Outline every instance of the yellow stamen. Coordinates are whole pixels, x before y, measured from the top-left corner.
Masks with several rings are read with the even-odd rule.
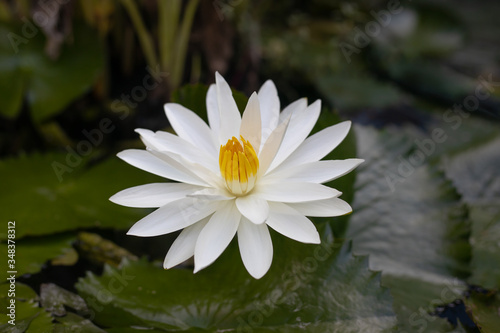
[[[236,195],[242,195],[248,193],[253,189],[259,165],[259,160],[251,143],[240,136],[241,142],[235,137],[233,137],[227,141],[226,145],[220,147],[219,160],[220,172],[225,181],[227,189],[232,193]]]

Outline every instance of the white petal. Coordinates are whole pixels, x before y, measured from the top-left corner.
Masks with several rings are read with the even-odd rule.
[[[290,154],[294,152],[307,137],[316,123],[319,117],[321,109],[321,101],[319,99],[304,110],[298,110],[291,114],[290,122],[287,129],[279,149],[268,171],[270,171],[284,161]]]
[[[300,213],[306,216],[327,217],[344,215],[352,212],[352,209],[348,203],[338,198],[331,198],[329,199],[316,201],[288,204],[295,209]]]
[[[208,90],[206,98],[206,103],[208,120],[213,133],[216,139],[218,140],[219,131],[220,127],[220,113],[218,104],[216,84],[211,84]]]
[[[288,126],[290,119],[289,117],[288,119],[279,124],[277,128],[273,131],[264,144],[260,153],[258,157],[259,159],[259,166],[258,177],[265,174],[275,157],[279,149]]]
[[[258,93],[259,98],[261,115],[262,123],[262,138],[261,143],[265,142],[274,129],[278,126],[279,117],[280,103],[276,88],[274,84],[270,79],[263,84]]]
[[[265,176],[262,180],[264,183],[269,182],[281,181],[300,182],[325,183],[349,173],[351,171],[364,161],[363,159],[347,159],[345,160],[332,160],[318,161],[299,165],[277,172],[273,172]]]
[[[139,134],[141,139],[145,145],[148,149],[162,150],[163,149],[159,149],[159,145],[158,144],[154,138],[155,134],[153,131],[146,129],[139,128],[135,129],[135,132]]]
[[[278,183],[260,184],[259,183],[258,188],[254,189],[254,194],[259,196],[268,201],[287,202],[301,202],[326,199],[340,196],[342,193],[337,190],[320,184],[299,182],[294,183],[290,182],[276,182]]]
[[[170,248],[165,258],[163,266],[166,269],[173,267],[185,261],[194,255],[195,244],[200,233],[208,221],[209,219],[208,217],[184,229],[183,230],[176,239]]]
[[[179,137],[180,137],[203,150],[205,150],[210,154],[218,154],[218,145],[215,144],[214,138],[211,130],[207,124],[197,115],[192,111],[176,103],[166,103],[164,107],[166,114],[171,125]]]
[[[258,156],[261,142],[261,117],[259,104],[259,100],[256,93],[253,93],[249,99],[245,110],[243,114],[241,123],[240,134],[244,139],[249,141],[252,145]]]
[[[155,133],[149,130],[141,129],[136,129],[135,131],[140,134],[142,140],[149,149],[155,150],[161,152],[168,152],[180,155],[185,159],[192,163],[200,164],[211,170],[213,172],[219,172],[218,163],[218,155],[211,155],[199,148],[194,146],[189,142],[176,135],[162,131],[158,131]]]
[[[199,199],[218,201],[230,200],[235,198],[235,196],[230,193],[224,188],[203,188],[189,194],[190,197],[195,197]]]
[[[112,196],[109,200],[115,203],[123,206],[141,208],[155,208],[163,206],[168,203],[185,197],[190,194],[201,189],[201,187],[182,183],[152,183],[154,184],[149,184],[132,187],[121,191]]]
[[[182,172],[184,176],[184,179],[192,179],[197,180],[206,186],[208,185],[215,186],[214,179],[215,181],[215,175],[209,170],[198,164],[190,163],[181,156],[173,153],[167,152],[160,152],[152,150],[148,152],[180,172]],[[179,181],[184,182],[190,183],[190,181],[184,180],[174,179]]]
[[[267,225],[285,236],[300,242],[305,243],[320,244],[320,238],[316,228],[310,220],[292,208],[283,203],[271,202],[270,205],[270,212],[268,220],[266,222]]]
[[[171,202],[153,212],[134,224],[127,233],[129,235],[139,236],[143,237],[156,236],[170,233],[182,229],[195,223],[213,213],[220,205],[219,203],[187,197],[176,201]]]
[[[299,112],[307,108],[307,98],[302,98],[293,102],[283,109],[284,110],[280,113],[279,120],[280,123],[287,119],[289,117],[297,112]]]
[[[239,138],[239,133],[241,122],[241,116],[233,97],[232,92],[229,86],[222,76],[216,71],[216,87],[220,121],[219,136],[219,144],[225,145],[227,141],[233,137]]]
[[[256,225],[243,217],[238,229],[238,243],[242,260],[247,270],[253,278],[259,279],[267,273],[271,265],[273,256],[273,247],[268,228],[265,224]]]
[[[340,144],[346,136],[351,126],[351,121],[344,121],[344,122],[328,127],[313,135],[308,138],[278,167],[281,168],[287,168],[296,165],[317,161],[324,157]]]
[[[235,235],[239,225],[241,217],[241,215],[233,202],[226,202],[223,207],[220,208],[215,212],[201,232],[196,243],[194,259],[195,263],[195,273],[211,264],[219,257],[229,244]]]
[[[264,222],[267,218],[269,213],[269,206],[267,201],[257,195],[250,194],[250,195],[243,196],[236,199],[236,205],[241,214],[245,217],[252,222],[256,224],[260,224]]]
[[[205,181],[184,171],[185,168],[180,169],[154,155],[149,151],[133,149],[129,149],[118,153],[117,156],[126,162],[136,167],[151,173],[170,179],[191,184],[204,186],[208,185]]]

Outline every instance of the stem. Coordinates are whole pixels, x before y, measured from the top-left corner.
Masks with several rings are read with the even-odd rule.
[[[150,34],[147,30],[141,17],[138,9],[136,3],[132,0],[121,0],[131,19],[137,34],[140,43],[145,56],[146,61],[149,67],[154,69],[158,65],[158,61],[156,55],[152,38]]]
[[[184,69],[186,53],[190,35],[193,20],[195,15],[199,0],[189,0],[188,4],[185,11],[175,49],[176,52],[173,61],[172,72],[172,88],[175,88],[179,86],[181,82]]]
[[[165,70],[170,71],[172,67],[172,63],[174,48],[175,36],[176,36],[181,6],[181,0],[160,0],[158,3],[159,17],[158,15],[159,29],[158,33],[159,37],[159,42],[160,64],[162,69]]]

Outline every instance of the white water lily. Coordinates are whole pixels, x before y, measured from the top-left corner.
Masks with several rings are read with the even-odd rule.
[[[148,150],[129,149],[119,153],[118,157],[136,167],[177,182],[156,183],[138,186],[121,191],[110,198],[111,202],[130,207],[159,208],[134,224],[127,234],[144,237],[155,236],[182,230],[166,255],[163,267],[171,268],[194,256],[195,273],[213,263],[224,251],[236,234],[243,263],[253,278],[261,278],[271,266],[273,250],[269,227],[285,236],[304,243],[320,244],[320,238],[315,226],[306,216],[339,216],[351,212],[351,207],[339,197],[341,192],[321,184],[347,174],[361,163],[362,159],[332,160],[321,160],[345,138],[352,124],[348,121],[336,124],[308,137],[320,114],[321,104],[319,100],[308,106],[306,99],[297,100],[280,112],[280,103],[274,83],[268,80],[257,93],[252,94],[242,116],[233,98],[230,88],[222,76],[216,73],[216,84],[211,85],[206,96],[209,125],[189,109],[174,103],[165,104],[166,115],[177,135],[162,131],[154,132],[144,129],[136,129]]]

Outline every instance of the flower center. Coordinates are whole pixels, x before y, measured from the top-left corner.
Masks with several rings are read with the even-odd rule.
[[[221,145],[219,159],[220,172],[225,181],[227,189],[233,194],[238,196],[243,195],[251,191],[254,187],[257,173],[259,166],[259,161],[254,149],[249,141],[247,141],[240,135],[241,141],[234,137],[233,137],[227,141],[226,145]]]

